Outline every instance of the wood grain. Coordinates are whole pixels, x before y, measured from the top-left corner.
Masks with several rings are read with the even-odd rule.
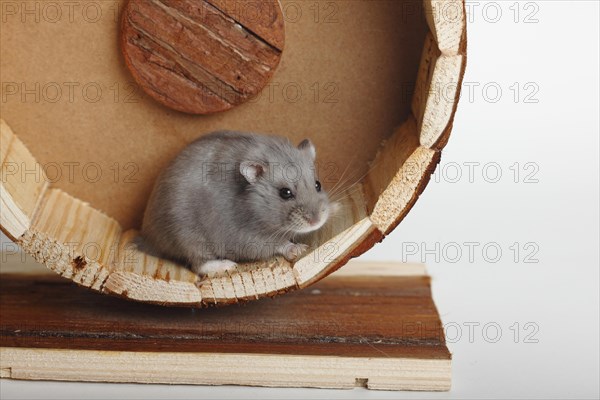
[[[386,352],[398,356],[448,357],[440,322],[431,294],[429,277],[425,275],[402,275],[403,264],[360,263],[355,266],[354,275],[333,275],[307,289],[272,299],[265,299],[229,307],[210,307],[200,312],[191,308],[168,308],[131,302],[89,291],[55,275],[1,274],[0,310],[2,315],[0,326],[2,346],[67,348],[142,351],[204,351],[237,352],[256,343],[261,352],[269,345],[280,345],[283,353],[294,354],[294,350],[284,345],[303,343],[307,346],[329,343],[348,344],[364,347],[361,354],[365,356],[376,356],[381,353],[370,345],[361,346],[364,341],[391,346]],[[369,269],[392,271],[381,277],[372,275]],[[310,354],[322,354],[323,348],[318,346]],[[417,329],[419,324],[428,329]],[[416,349],[420,343],[424,348]]]
[[[54,275],[28,275],[2,274],[0,298],[0,344],[1,348],[0,367],[5,377],[21,379],[59,379],[107,381],[262,385],[277,386],[353,387],[357,380],[368,379],[367,387],[378,389],[448,390],[450,382],[450,355],[446,347],[442,326],[431,296],[429,279],[417,266],[411,266],[407,276],[401,264],[353,264],[351,274],[334,274],[311,287],[285,296],[222,308],[211,307],[201,312],[188,308],[173,309],[130,302],[88,291]],[[384,277],[373,276],[370,270],[383,271]],[[219,365],[219,374],[211,373],[215,365]]]
[[[1,176],[0,183],[0,225],[5,233],[14,240],[19,237],[31,226],[31,221],[39,203],[48,186],[48,180],[42,167],[35,159],[26,147],[16,136],[4,120],[0,119],[0,172]]]
[[[284,43],[284,29],[283,16],[277,0],[261,0],[253,4],[269,14],[248,14],[249,7],[242,2],[236,2],[229,6],[226,1],[162,0],[129,0],[123,12],[121,39],[122,49],[126,63],[138,84],[154,99],[171,108],[192,114],[206,114],[227,110],[255,96],[268,82],[280,61]]]
[[[292,355],[205,353],[185,353],[113,352],[82,350],[57,350],[13,348],[0,348],[0,356],[9,368],[0,369],[0,377],[18,379],[148,383],[222,385],[238,385],[280,387],[302,387],[344,389],[359,387],[378,390],[401,390],[446,391],[450,389],[450,360],[438,359],[399,358],[395,357],[379,358],[301,355]]]
[[[459,98],[464,58],[462,54],[452,55],[445,55],[441,53],[432,35],[428,34],[425,43],[413,98],[412,111],[417,121],[421,146],[429,148],[441,148],[439,142],[454,115]]]
[[[129,230],[121,235],[118,245],[115,262],[111,267],[111,272],[102,286],[103,291],[111,294],[138,301],[162,304],[201,305],[202,297],[197,285],[199,279],[197,275],[181,265],[139,252],[132,241],[139,233],[134,230]]]
[[[373,217],[373,211],[380,197],[383,193],[390,185],[394,177],[403,166],[408,159],[419,146],[419,135],[415,120],[411,115],[394,133],[391,138],[382,143],[378,152],[371,164],[371,168],[365,179],[364,186],[365,190],[366,202],[369,214]]]
[[[466,29],[466,10],[463,0],[423,0],[426,19],[440,51],[443,55],[456,55],[464,52],[466,43],[464,36]]]
[[[391,139],[384,144],[374,161],[374,165],[366,178],[365,186],[369,200],[370,218],[375,226],[385,234],[390,233],[410,210],[426,186],[439,161],[439,152],[418,145],[418,130],[415,121],[411,116],[398,130]]]
[[[18,241],[21,247],[35,259],[60,275],[84,286],[97,290],[101,290],[110,272],[110,266],[114,264],[118,242],[121,232],[119,224],[113,219],[94,209],[86,203],[72,197],[58,189],[48,189],[45,194],[31,227]]]

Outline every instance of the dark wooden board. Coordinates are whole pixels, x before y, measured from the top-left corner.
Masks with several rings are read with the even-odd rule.
[[[450,359],[438,313],[431,297],[429,278],[425,276],[361,277],[330,277],[308,289],[280,297],[220,308],[213,307],[205,309],[169,308],[130,302],[92,292],[56,276],[2,274],[0,280],[0,347],[13,347],[165,352],[197,352],[326,355],[361,357],[399,357],[437,359]]]

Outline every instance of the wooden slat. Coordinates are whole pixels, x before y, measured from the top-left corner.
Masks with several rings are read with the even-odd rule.
[[[128,230],[122,234],[119,245],[118,260],[115,265],[115,270],[125,272],[148,276],[167,281],[178,281],[196,284],[198,280],[198,276],[189,270],[176,263],[151,256],[138,250],[133,241],[140,233],[136,230]]]
[[[364,185],[367,205],[371,215],[380,197],[389,186],[396,175],[411,155],[419,146],[419,136],[416,123],[412,116],[394,132],[391,138],[385,141],[371,164],[371,168],[365,179]]]
[[[202,298],[198,289],[195,285],[188,282],[174,280],[170,281],[155,278],[149,275],[143,275],[138,273],[118,271],[112,271],[105,281],[102,288],[105,292],[121,296],[131,300],[157,304],[188,306],[201,306],[201,302]]]
[[[370,217],[374,225],[383,233],[387,234],[393,230],[414,204],[416,200],[428,182],[431,174],[434,170],[439,160],[439,153],[435,151],[421,146],[414,151],[394,177],[388,187],[380,196]]]
[[[373,163],[373,167],[365,179],[365,189],[368,201],[371,221],[382,233],[387,234],[397,225],[410,209],[427,183],[437,163],[436,151],[418,145],[418,129],[414,118],[410,117],[394,134],[391,139],[385,142]]]
[[[417,123],[421,145],[428,148],[436,148],[438,141],[442,136],[453,116],[458,101],[462,70],[464,59],[463,55],[447,55],[441,54],[433,37],[430,33],[425,41],[412,104],[412,111]]]
[[[22,236],[29,227],[35,211],[48,185],[47,179],[42,168],[22,142],[18,139],[4,120],[0,119],[0,163],[1,167],[0,192],[0,224],[3,230],[14,240]]]
[[[442,54],[447,55],[454,55],[458,54],[464,50],[464,40],[463,36],[466,28],[466,12],[464,4],[464,0],[424,0],[423,3],[427,22]]]
[[[219,276],[205,277],[200,284],[200,289],[204,303],[209,304],[213,303],[224,304],[241,301],[245,301],[267,296],[273,296],[281,292],[292,290],[298,288],[291,264],[280,256],[263,262],[240,264],[236,269]]]
[[[94,209],[90,205],[72,197],[58,189],[49,189],[45,194],[31,227],[19,240],[21,247],[38,261],[59,274],[81,285],[95,289],[100,290],[110,271],[108,266],[112,265],[117,254],[119,240],[121,229],[118,223],[113,219]]]
[[[298,284],[302,287],[306,287],[325,276],[330,272],[332,268],[339,267],[342,260],[345,260],[341,265],[345,263],[347,257],[357,245],[365,241],[372,232],[376,229],[369,218],[367,217],[346,230],[333,237],[327,242],[310,252],[294,264],[294,271]]]
[[[129,230],[122,235],[120,239],[116,261],[111,267],[111,272],[103,286],[104,291],[138,301],[157,303],[178,303],[182,305],[200,305],[202,299],[197,286],[198,276],[186,268],[173,262],[148,255],[137,250],[132,241],[139,233],[134,230]]]

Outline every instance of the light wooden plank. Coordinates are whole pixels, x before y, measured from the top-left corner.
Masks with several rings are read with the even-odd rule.
[[[364,187],[369,213],[372,213],[381,196],[391,183],[395,176],[415,150],[419,147],[419,135],[416,123],[411,115],[394,133],[391,138],[384,142],[371,165],[371,169],[365,179]]]
[[[193,283],[182,281],[157,279],[151,276],[132,272],[118,271],[113,271],[108,276],[103,286],[104,291],[122,296],[132,300],[161,304],[201,306],[202,297],[199,290]]]
[[[100,290],[109,273],[108,266],[113,264],[117,252],[119,239],[121,232],[119,224],[113,219],[94,209],[90,205],[72,197],[58,189],[49,189],[45,194],[35,218],[32,222],[31,228],[24,234],[19,243],[25,251],[32,255],[35,259],[61,275],[76,282],[81,285]]]
[[[120,241],[117,261],[113,267],[113,271],[126,272],[151,277],[158,280],[186,282],[196,284],[198,280],[198,276],[194,273],[181,265],[171,261],[152,256],[138,250],[133,240],[140,234],[137,230],[129,230],[122,234]]]
[[[455,55],[462,51],[462,45],[463,33],[466,27],[466,11],[464,5],[464,0],[425,0],[423,1],[426,20],[442,54],[449,55]]]
[[[30,225],[30,219],[21,209],[10,194],[6,189],[5,186],[0,184],[0,207],[2,210],[0,217],[0,222],[4,232],[13,240],[15,240],[20,237],[26,232]]]
[[[4,120],[0,119],[0,163],[1,167],[0,192],[0,206],[2,210],[0,214],[0,224],[9,236],[16,239],[23,235],[30,226],[33,216],[42,197],[48,186],[48,182],[42,167],[35,159],[26,147],[16,136]]]
[[[280,256],[273,259],[261,262],[240,264],[236,268],[224,274],[205,277],[199,284],[201,293],[205,303],[229,303],[254,299],[267,296],[271,296],[281,292],[292,290],[298,286],[295,277],[291,264]]]
[[[384,234],[388,234],[399,222],[415,202],[433,170],[436,163],[436,151],[423,147],[418,147],[410,156],[395,175],[385,190],[380,194],[372,212],[370,218],[374,225]]]
[[[465,58],[461,55],[445,55],[441,54],[432,35],[428,34],[424,46],[412,103],[412,112],[416,119],[419,133],[420,143],[423,147],[431,148],[435,147],[448,125],[453,115],[458,98],[463,63]]]
[[[358,386],[381,390],[414,390],[445,391],[450,389],[451,377],[451,361],[446,359],[338,357],[270,354],[180,353],[122,352],[83,350],[64,350],[21,348],[0,348],[0,354],[2,377],[15,379],[77,381],[223,385],[231,384],[238,385],[280,387],[351,388]]]

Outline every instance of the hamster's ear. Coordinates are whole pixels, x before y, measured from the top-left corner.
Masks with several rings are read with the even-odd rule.
[[[249,183],[254,183],[265,173],[266,167],[265,165],[259,162],[253,161],[245,161],[240,163],[240,172]]]
[[[312,142],[308,139],[304,139],[298,146],[298,149],[305,152],[310,155],[311,159],[315,159],[316,155],[316,151],[314,146]]]

